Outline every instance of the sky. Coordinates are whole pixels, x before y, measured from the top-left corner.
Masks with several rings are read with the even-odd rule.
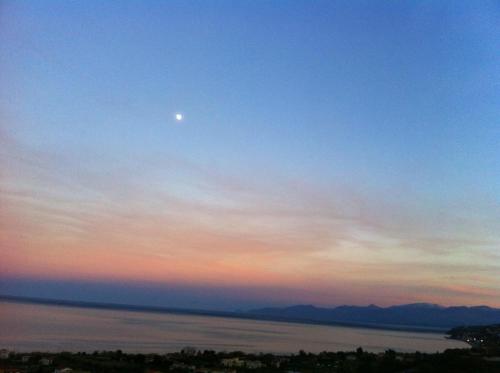
[[[500,3],[496,1],[140,1],[5,1],[0,6],[0,294],[210,309],[236,309],[275,305],[310,304],[325,306],[428,302],[446,305],[500,305]]]

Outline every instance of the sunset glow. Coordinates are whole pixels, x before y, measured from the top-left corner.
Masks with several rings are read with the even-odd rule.
[[[368,5],[337,6],[328,2],[317,8],[297,1],[284,10],[284,3],[260,3],[258,12],[251,1],[235,8],[228,1],[211,8],[187,2],[132,2],[123,7],[114,3],[60,2],[5,2],[0,4],[0,68],[2,72],[0,98],[0,294],[57,295],[58,286],[73,285],[75,298],[93,300],[100,292],[80,290],[96,283],[132,303],[218,308],[202,298],[211,294],[227,307],[307,303],[322,305],[431,303],[500,306],[500,172],[499,122],[498,5],[469,8],[465,2],[452,9],[429,3],[386,3],[393,11],[366,17]],[[168,298],[174,289],[183,289],[184,299]],[[133,287],[153,290],[136,299]],[[375,58],[373,48],[383,51]]]

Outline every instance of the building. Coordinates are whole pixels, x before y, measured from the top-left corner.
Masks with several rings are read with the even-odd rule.
[[[52,365],[52,359],[48,358],[42,358],[39,360],[39,364],[46,366],[51,365]]]
[[[186,370],[193,371],[197,368],[196,367],[192,365],[188,365],[184,363],[180,362],[176,362],[171,365],[169,369],[172,370],[181,370],[188,371]]]
[[[259,369],[264,367],[264,365],[261,361],[255,360],[251,360],[253,361],[245,361],[245,367],[249,369]]]
[[[245,365],[245,361],[244,361],[237,357],[233,358],[226,358],[221,360],[221,364],[226,367],[242,367]]]

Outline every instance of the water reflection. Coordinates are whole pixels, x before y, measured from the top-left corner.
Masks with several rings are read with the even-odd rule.
[[[430,352],[441,351],[447,348],[466,347],[465,343],[445,339],[443,334],[406,332],[330,326],[300,324],[201,316],[136,312],[12,303],[1,301],[0,306],[0,347],[24,351],[42,350],[47,351],[85,351],[121,349],[128,352],[154,352],[159,353],[177,351],[187,345],[195,346],[200,349],[229,350],[238,350],[255,352],[293,353],[302,349],[310,352],[349,350],[362,346],[366,350],[376,352],[390,348],[400,351],[415,351]]]

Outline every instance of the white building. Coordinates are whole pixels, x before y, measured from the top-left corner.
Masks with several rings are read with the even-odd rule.
[[[245,361],[245,367],[249,369],[259,369],[264,367],[264,365],[261,361],[255,360],[253,361]]]
[[[47,366],[52,364],[52,359],[48,358],[44,358],[40,359],[39,363],[42,365]]]
[[[235,358],[226,358],[221,360],[221,364],[226,367],[241,367],[245,365],[245,361],[241,360],[241,359],[237,357]]]

